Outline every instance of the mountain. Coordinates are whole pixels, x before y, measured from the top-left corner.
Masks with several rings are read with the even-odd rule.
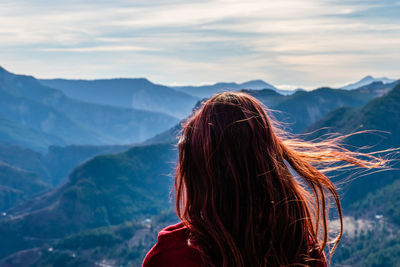
[[[400,80],[395,81],[390,83],[384,83],[380,81],[376,81],[371,83],[367,85],[362,86],[354,90],[365,93],[369,93],[373,94],[377,96],[381,96],[387,93],[393,89],[396,85],[400,84]]]
[[[65,144],[124,144],[142,141],[174,125],[179,120],[166,114],[154,112],[87,103],[69,98],[60,91],[40,84],[35,78],[28,76],[11,74],[0,67],[0,115],[19,124],[23,124],[42,132],[59,137]]]
[[[297,89],[290,90],[278,89],[275,91],[282,95],[291,95],[299,91],[306,91],[306,90],[301,88],[297,88]]]
[[[360,87],[368,85],[374,82],[381,82],[385,84],[389,83],[393,83],[395,80],[384,77],[379,78],[375,78],[369,75],[356,82],[351,84],[349,84],[340,88],[341,89],[349,90],[356,89]]]
[[[358,219],[359,224],[352,226],[357,230],[351,235],[345,234],[333,258],[333,266],[397,266],[400,255],[400,242],[398,238],[400,234],[400,213],[398,208],[400,204],[400,199],[399,195],[400,187],[400,176],[393,182],[375,192],[366,195],[351,206],[353,217]]]
[[[394,182],[387,185],[383,187],[375,192],[367,194],[365,197],[352,204],[351,209],[355,214],[356,216],[361,217],[373,219],[377,215],[381,215],[388,223],[398,225],[396,226],[400,227],[400,211],[398,208],[400,204],[400,175]]]
[[[348,106],[356,107],[361,106],[376,96],[375,92],[363,91],[351,91],[327,88],[320,88],[310,91],[299,91],[289,96],[276,95],[269,91],[264,90],[260,91],[246,91],[250,94],[256,97],[261,101],[269,108],[277,111],[273,113],[278,121],[288,126],[287,129],[295,133],[302,132],[309,125],[323,117],[329,112],[339,107]]]
[[[308,126],[322,118],[331,111],[341,107],[359,107],[376,97],[381,96],[394,88],[400,82],[398,81],[388,84],[384,84],[380,82],[375,83],[353,90],[347,90],[327,88],[320,88],[310,91],[298,91],[291,95],[282,95],[277,93],[273,90],[268,89],[262,90],[242,90],[258,99],[269,108],[273,110],[272,112],[278,121],[288,126],[287,130],[297,133],[304,131]]]
[[[348,134],[361,131],[367,131],[371,130],[376,132],[368,132],[349,137],[346,142],[350,149],[359,148],[369,148],[369,151],[375,151],[393,148],[400,147],[400,84],[382,97],[375,98],[362,107],[358,108],[341,108],[331,112],[319,121],[308,127],[308,131],[315,132],[308,137],[311,139],[327,134],[333,133]],[[343,198],[343,206],[347,207],[356,201],[363,198],[366,193],[375,191],[391,183],[400,177],[400,173],[398,169],[400,166],[400,161],[393,161],[391,170],[380,173],[373,173],[355,180],[345,186]],[[357,175],[357,170],[353,170],[353,174]]]
[[[319,121],[307,128],[310,132],[322,128],[326,128],[325,132],[337,132],[345,134],[351,133],[356,131],[373,130],[378,130],[389,134],[374,135],[363,135],[356,136],[350,141],[355,145],[377,145],[378,140],[379,142],[378,146],[373,149],[389,147],[387,146],[400,147],[400,84],[399,84],[385,95],[372,100],[362,107],[358,108],[344,108],[335,110],[330,113]],[[382,135],[386,138],[382,139]]]
[[[47,184],[51,184],[50,172],[46,164],[43,160],[43,154],[37,151],[27,148],[22,147],[15,145],[4,145],[0,144],[0,161],[19,168],[29,172],[34,173],[44,182]]]
[[[166,144],[164,143],[173,144],[177,144],[182,129],[182,125],[185,121],[187,118],[186,118],[182,120],[177,124],[171,128],[159,134],[158,134],[151,138],[141,143],[142,145],[161,144]],[[207,99],[203,99],[199,101],[198,101],[192,110],[191,115],[188,116],[188,118],[196,112],[200,107],[201,109],[202,103]]]
[[[98,156],[88,161],[74,170],[66,184],[50,192],[27,201],[9,210],[7,215],[0,220],[0,233],[3,242],[10,246],[0,246],[0,259],[17,251],[43,245],[70,234],[89,229],[110,225],[117,225],[134,219],[141,220],[158,214],[164,209],[169,209],[170,205],[167,200],[169,196],[171,181],[169,174],[173,171],[176,158],[176,151],[172,145],[168,144],[161,145],[139,146],[122,153],[111,155]]]
[[[33,194],[49,190],[54,186],[58,186],[66,181],[69,175],[74,168],[95,156],[101,154],[110,154],[128,150],[130,146],[78,146],[76,145],[64,147],[50,146],[48,151],[44,154],[38,152],[27,148],[23,148],[15,145],[9,146],[0,144],[0,212],[5,211],[13,207],[23,200],[30,198]],[[4,184],[6,180],[9,184]]]
[[[55,241],[51,244],[47,244],[41,247],[37,247],[16,252],[4,259],[0,260],[0,266],[11,266],[15,267],[36,266],[137,266],[141,266],[143,258],[155,242],[154,238],[161,229],[169,225],[178,223],[178,219],[173,211],[164,211],[159,215],[150,217],[143,220],[134,220],[122,224],[86,230],[65,237]]]
[[[237,85],[238,87],[242,87],[239,89],[251,89],[255,90],[266,89],[276,89],[274,86],[261,80],[251,80]]]
[[[146,145],[153,144],[168,143],[177,144],[179,135],[180,135],[180,131],[182,130],[181,124],[182,126],[182,122],[179,123],[173,127],[153,137],[147,140],[140,144]]]
[[[218,92],[227,91],[231,90],[235,91],[243,89],[254,89],[252,90],[268,89],[277,90],[275,87],[261,80],[253,80],[255,81],[250,81],[238,84],[233,82],[229,83],[216,83],[212,85],[194,86],[178,86],[172,87],[176,90],[201,98],[209,97]]]
[[[243,89],[242,91],[255,97],[270,110],[273,116],[283,125],[287,125],[286,130],[296,133],[302,132],[308,126],[322,118],[331,111],[343,106],[357,107],[361,106],[382,93],[381,86],[379,90],[371,89],[359,89],[351,91],[327,88],[321,88],[310,91],[298,91],[292,95],[282,95],[271,89],[253,90]],[[151,144],[168,142],[175,143],[179,140],[175,137],[180,133],[182,121],[169,129],[145,141],[143,144]],[[196,107],[201,106],[201,101],[197,103]]]
[[[0,143],[7,145],[19,145],[25,147],[31,148],[40,151],[46,151],[48,146],[53,144],[58,145],[64,144],[64,141],[56,136],[42,132],[28,126],[21,124],[15,122],[4,118],[5,117],[0,116]]]
[[[287,99],[288,97],[279,93],[274,90],[270,89],[254,90],[243,89],[242,92],[249,94],[256,98],[268,107],[274,107],[276,106]]]
[[[55,136],[54,144],[79,143],[103,143],[102,137],[80,124],[73,120],[64,113],[55,108],[26,97],[19,96],[10,92],[12,89],[8,86],[6,92],[5,87],[0,85],[0,115],[10,121],[14,121],[14,128],[33,128],[38,134],[41,132],[43,136]],[[9,123],[5,120],[1,121],[5,125],[5,129],[9,127]]]
[[[179,118],[183,118],[189,114],[193,105],[199,99],[183,92],[179,92],[169,87],[155,84],[144,78],[131,79],[125,78],[119,79],[80,80],[52,79],[43,79],[39,80],[41,84],[60,90],[69,97],[87,102],[119,107],[161,112]]]
[[[102,154],[109,154],[116,153],[128,150],[131,146],[118,145],[110,146],[73,145],[69,146],[50,146],[46,152],[40,152],[27,148],[14,145],[4,145],[0,144],[0,161],[27,171],[34,173],[39,176],[42,181],[53,186],[57,186],[66,181],[70,173],[74,168],[95,156]]]
[[[42,192],[50,189],[50,186],[46,184],[34,173],[23,170],[0,161],[0,212],[6,211],[11,207],[15,205],[30,196],[36,193]]]
[[[311,139],[316,138],[327,132],[349,133],[362,130],[381,130],[392,134],[361,134],[348,139],[348,144],[358,147],[372,145],[374,150],[400,146],[400,123],[400,112],[400,84],[387,94],[381,97],[375,98],[377,91],[361,90],[354,90],[350,91],[326,88],[322,88],[309,92],[298,92],[291,96],[281,96],[268,90],[254,91],[250,90],[246,91],[256,97],[274,110],[278,111],[273,113],[279,122],[289,121],[284,116],[296,119],[296,123],[290,126],[296,132],[316,132],[308,137]],[[357,179],[350,184],[345,186],[343,204],[346,207],[363,196],[367,192],[372,192],[396,179],[396,172],[384,172],[385,179],[382,179],[382,174],[369,175],[361,179]],[[147,141],[147,143],[168,142],[177,142],[176,136],[181,129],[179,124],[169,130]],[[328,127],[323,131],[315,131],[323,127]],[[356,170],[352,173],[345,173],[349,175],[356,175]],[[313,126],[307,126],[314,121]]]
[[[145,252],[155,241],[157,230],[153,229],[153,219],[172,205],[168,202],[174,164],[177,158],[176,148],[170,144],[154,144],[132,147],[128,151],[116,154],[97,156],[83,163],[72,172],[67,183],[47,193],[35,197],[10,209],[7,215],[0,218],[0,235],[5,246],[0,246],[0,265],[21,266],[28,262],[34,262],[41,266],[63,264],[94,266],[101,264],[138,266]],[[376,97],[372,92],[349,91],[323,88],[310,92],[299,92],[292,96],[282,96],[270,90],[252,91],[269,106],[288,107],[297,99],[303,108],[313,105],[318,108],[343,106],[355,102],[359,105],[364,101]],[[355,112],[364,111],[356,116],[374,120],[370,115],[373,108],[379,116],[385,120],[386,129],[392,131],[398,124],[398,95],[400,85],[387,94],[373,100],[360,108],[352,108],[341,113],[332,123],[340,120],[345,117],[354,116]],[[356,187],[362,188],[361,194],[354,194],[353,202],[343,205],[347,209],[354,202],[363,198],[367,192],[374,193],[377,188],[394,181],[394,171],[388,179],[388,172],[373,180],[360,178]],[[60,148],[56,147],[53,151],[56,165],[62,165],[63,161],[75,158],[74,153],[79,147]],[[180,130],[179,125],[153,139],[153,142],[174,142],[174,135]],[[296,117],[296,109],[290,109],[292,113]],[[335,100],[333,104],[328,102],[331,97]],[[162,222],[171,221],[172,215]]]
[[[112,145],[104,146],[82,145],[72,145],[68,146],[49,146],[47,153],[41,155],[41,161],[45,165],[50,177],[50,182],[52,185],[57,186],[65,182],[73,169],[79,165],[83,164],[85,161],[89,160],[95,156],[105,154],[112,154],[122,152],[127,150],[133,146],[125,145]]]

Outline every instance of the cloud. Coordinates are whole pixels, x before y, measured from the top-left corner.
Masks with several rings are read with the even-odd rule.
[[[251,0],[247,1],[227,0],[186,1],[180,0],[158,1],[154,0],[140,1],[89,1],[5,0],[0,3],[0,56],[4,67],[12,66],[13,70],[44,77],[58,76],[75,77],[145,76],[161,83],[202,83],[210,81],[239,81],[260,78],[276,84],[296,84],[307,87],[333,83],[343,84],[367,74],[399,77],[400,61],[400,18],[395,15],[400,13],[399,1],[279,0]],[[85,69],[76,72],[73,66]],[[99,63],[107,66],[99,68]]]
[[[73,47],[67,48],[63,47],[57,48],[46,48],[40,49],[40,51],[47,52],[113,52],[134,51],[151,51],[155,49],[146,47],[131,46],[95,46],[91,47]]]

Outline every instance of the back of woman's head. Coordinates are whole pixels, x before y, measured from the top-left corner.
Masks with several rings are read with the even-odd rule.
[[[332,163],[343,160],[364,167],[373,167],[381,163],[375,158],[371,161],[358,160],[355,154],[327,142],[322,145],[287,140],[277,136],[278,132],[264,109],[256,99],[244,93],[223,92],[212,97],[184,124],[179,144],[179,158],[175,180],[175,193],[177,214],[190,231],[190,242],[201,254],[205,264],[211,266],[258,266],[315,265],[320,258],[328,240],[327,203],[328,193],[333,197],[341,221],[342,216],[338,195],[333,184],[313,163]],[[336,242],[336,246],[341,234],[341,229]],[[298,175],[297,180],[292,173]]]

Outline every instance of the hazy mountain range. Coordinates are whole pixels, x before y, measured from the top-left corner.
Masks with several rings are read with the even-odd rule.
[[[218,92],[230,90],[234,90],[235,91],[243,89],[251,89],[256,90],[267,89],[271,89],[277,91],[278,89],[271,85],[261,80],[254,80],[238,84],[233,82],[227,83],[216,83],[212,85],[194,86],[178,86],[172,87],[179,91],[184,92],[202,98],[209,97],[214,94]]]
[[[310,91],[299,91],[291,95],[282,95],[271,89],[255,90],[241,90],[259,99],[269,110],[271,114],[289,131],[295,133],[301,133],[310,125],[327,115],[329,112],[341,107],[359,107],[366,103],[370,100],[383,95],[393,89],[400,81],[396,81],[389,84],[384,84],[381,82],[373,82],[372,84],[358,88],[354,90],[349,90],[326,88],[320,88]],[[174,127],[147,140],[144,144],[164,142],[174,142],[181,128],[179,123]]]
[[[59,89],[69,97],[88,102],[119,107],[161,112],[179,118],[183,118],[189,114],[193,106],[199,99],[184,92],[179,92],[169,87],[152,83],[146,79],[142,78],[140,79],[119,79],[97,80],[68,80],[62,79],[44,80],[40,80],[41,84],[54,88]]]
[[[154,84],[145,79],[116,79],[87,81],[65,80],[37,80],[31,76],[15,75],[0,68],[0,224],[0,266],[139,266],[145,253],[155,242],[157,232],[160,228],[177,220],[171,209],[170,195],[177,154],[175,146],[180,129],[180,119],[184,119],[195,106],[200,107],[202,98],[221,90],[242,90],[259,99],[283,125],[286,129],[295,133],[303,133],[324,127],[324,131],[317,131],[308,138],[318,137],[325,133],[339,132],[344,134],[362,130],[377,130],[387,132],[381,136],[364,134],[346,140],[349,146],[375,146],[374,150],[400,146],[400,81],[374,80],[355,89],[334,89],[326,87],[308,91],[298,91],[288,95],[279,93],[278,89],[262,81],[253,81],[241,84],[231,83],[219,83],[208,86],[170,87]],[[399,166],[394,164],[392,171],[372,173],[340,187],[345,216],[365,222],[362,227],[351,226],[358,231],[352,235],[346,234],[333,265],[394,266],[400,251],[398,236],[400,225],[398,206],[399,171],[394,170]]]
[[[395,81],[394,79],[390,79],[385,77],[375,78],[369,75],[359,81],[345,86],[340,88],[343,89],[350,90],[359,88],[360,87],[368,85],[374,82],[381,82],[385,84],[393,83]]]
[[[11,144],[29,144],[31,148],[44,150],[48,144],[66,145],[71,144],[128,144],[142,141],[176,123],[178,119],[163,113],[134,109],[95,104],[72,99],[68,97],[60,91],[43,85],[37,80],[31,76],[17,75],[8,72],[0,67],[0,116],[9,121],[4,121],[4,134],[0,132],[1,141]],[[22,134],[16,135],[10,135],[14,128]],[[26,138],[31,136],[39,142],[34,142],[33,138]],[[26,134],[21,133],[26,130]]]

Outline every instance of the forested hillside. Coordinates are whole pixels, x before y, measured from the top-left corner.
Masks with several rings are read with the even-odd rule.
[[[167,114],[78,101],[68,97],[58,90],[43,85],[32,77],[11,74],[3,70],[0,82],[0,93],[4,95],[0,124],[0,234],[2,238],[0,249],[0,266],[139,266],[145,254],[154,243],[159,229],[177,221],[172,206],[171,194],[174,170],[177,158],[176,144],[182,123]],[[388,83],[377,82],[352,90],[321,88],[310,91],[298,91],[290,95],[280,94],[276,88],[264,89],[265,84],[259,81],[246,84],[256,89],[235,87],[258,98],[286,128],[294,133],[314,132],[307,138],[315,138],[327,133],[349,134],[357,131],[376,130],[372,133],[358,134],[346,140],[347,147],[373,146],[370,150],[381,150],[400,146],[400,86],[398,82]],[[333,259],[333,266],[353,265],[358,266],[394,266],[400,253],[398,201],[399,177],[398,164],[395,160],[398,155],[394,150],[391,156],[393,169],[358,177],[355,171],[333,178],[337,182],[349,175],[356,179],[350,183],[339,184],[345,218],[345,235]],[[189,87],[197,92],[223,90],[218,85],[207,87]],[[196,99],[193,109],[200,108],[202,100],[187,97],[190,101]],[[153,93],[165,88],[156,86]],[[74,83],[61,81],[69,86]]]

